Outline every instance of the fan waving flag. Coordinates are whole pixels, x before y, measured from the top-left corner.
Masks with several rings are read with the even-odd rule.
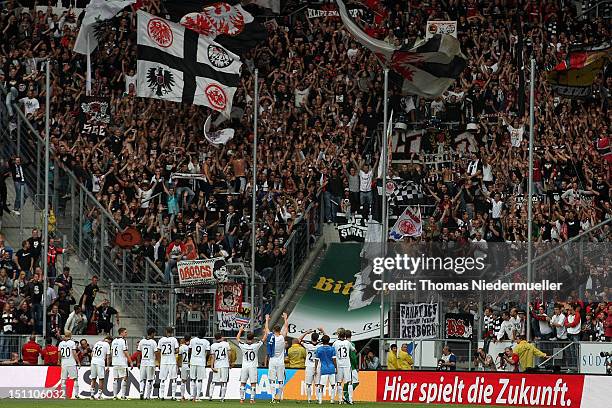
[[[408,206],[397,220],[395,224],[389,233],[389,237],[397,242],[406,236],[411,237],[420,237],[422,234],[422,221],[420,209],[418,206],[416,211],[410,206]]]
[[[171,22],[139,10],[137,39],[138,47],[137,78],[137,96],[206,106],[229,117],[231,110],[233,97],[239,83],[241,63],[239,57],[213,41],[176,23]]]
[[[136,0],[93,0],[86,6],[85,13],[77,38],[75,42],[73,51],[80,54],[87,55],[94,51],[98,44],[97,38],[94,34],[94,28],[97,23],[113,18],[120,11],[126,7],[134,4]]]
[[[355,39],[375,54],[384,65],[390,68],[390,79],[401,86],[403,95],[410,94],[433,98],[441,95],[456,80],[467,65],[467,58],[461,53],[459,40],[449,35],[437,34],[409,49],[405,47],[399,48],[386,42],[371,37],[362,30],[350,17],[342,0],[336,0],[339,8],[339,14],[346,28]]]
[[[211,144],[216,145],[222,144],[225,145],[228,141],[232,139],[235,133],[235,130],[230,128],[220,130],[213,132],[210,131],[211,123],[211,116],[209,115],[205,121],[204,130],[204,136]]]
[[[163,4],[168,13],[170,19],[188,28],[212,39],[225,48],[241,56],[258,45],[267,38],[267,32],[264,26],[255,20],[255,17],[234,0],[219,1],[215,0],[165,0]]]

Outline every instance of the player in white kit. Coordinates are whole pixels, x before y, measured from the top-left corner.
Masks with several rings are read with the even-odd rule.
[[[64,340],[61,341],[58,346],[58,350],[61,358],[61,381],[63,390],[66,398],[70,398],[67,392],[66,381],[68,378],[74,380],[74,398],[79,399],[78,372],[78,365],[80,365],[77,353],[77,345],[72,339],[72,335],[70,331],[66,330],[64,336]]]
[[[209,398],[211,400],[213,399],[214,391],[216,385],[220,385],[220,399],[222,403],[224,401],[227,389],[227,385],[229,378],[229,371],[230,363],[229,365],[230,346],[228,342],[224,339],[220,333],[216,333],[215,336],[215,341],[210,348],[210,353],[211,367],[213,371],[213,383]]]
[[[104,382],[106,367],[110,365],[110,344],[112,340],[112,337],[108,336],[106,338],[95,343],[92,349],[92,353],[90,371],[90,393],[91,399],[100,399],[102,396],[102,391],[104,387]]]
[[[285,377],[285,337],[288,332],[288,317],[286,313],[283,313],[282,316],[284,320],[283,326],[275,325],[271,333],[269,329],[269,315],[266,315],[264,334],[268,356],[269,371],[268,375],[272,388],[272,403],[280,402],[283,398],[283,394]]]
[[[190,363],[191,388],[192,398],[194,401],[202,399],[202,392],[203,382],[206,376],[206,370],[207,354],[210,350],[210,342],[204,338],[207,333],[203,330],[199,333],[199,337],[192,338],[189,344],[190,356],[189,365]]]
[[[251,386],[250,397],[250,403],[254,403],[256,392],[256,385],[258,381],[257,371],[258,367],[258,352],[263,343],[261,340],[255,341],[254,334],[249,332],[247,335],[247,343],[241,342],[241,336],[244,331],[244,326],[241,326],[236,337],[239,347],[242,352],[242,365],[240,375],[240,402],[243,403],[245,398],[246,391],[246,385],[248,382]]]
[[[186,385],[190,380],[189,355],[189,345],[191,338],[188,334],[182,339],[180,340],[179,353],[180,384],[181,398],[182,400],[186,400],[187,391],[186,389]],[[194,392],[192,387],[191,392],[192,393]]]
[[[154,339],[157,331],[153,328],[149,328],[147,331],[147,337],[139,341],[137,349],[140,353],[140,374],[141,378],[140,383],[140,399],[150,399],[155,379],[156,353],[158,349],[156,341]]]
[[[175,381],[177,377],[177,359],[179,348],[179,344],[176,338],[174,336],[173,338],[174,330],[171,326],[165,329],[166,336],[161,338],[158,342],[158,351],[160,354],[160,372],[159,376],[160,384],[159,399],[164,400],[166,395],[165,383],[168,379],[170,383],[171,399],[176,400],[175,394],[176,390],[176,385]]]
[[[111,352],[113,371],[114,380],[113,395],[114,399],[118,399],[120,387],[121,384],[122,399],[127,399],[128,387],[127,373],[128,363],[131,367],[132,363],[129,353],[126,339],[127,335],[127,329],[123,328],[119,328],[119,336],[112,341],[111,346]]]
[[[315,372],[316,349],[320,346],[319,339],[319,333],[313,330],[308,330],[298,339],[301,345],[305,348],[307,353],[305,363],[305,382],[307,389],[307,395],[308,401],[310,404],[313,393],[313,384],[319,384],[320,369]],[[309,334],[311,334],[311,341],[305,341],[304,337]],[[319,331],[324,335],[325,333],[323,329],[319,327]],[[315,388],[315,398],[316,396],[316,386]]]
[[[351,367],[350,352],[356,350],[350,341],[346,340],[345,329],[338,329],[337,333],[338,339],[332,344],[336,352],[337,371],[336,372],[336,385],[335,389],[340,404],[343,400],[342,393],[344,383],[348,384],[348,400],[349,404],[353,404],[352,370]]]

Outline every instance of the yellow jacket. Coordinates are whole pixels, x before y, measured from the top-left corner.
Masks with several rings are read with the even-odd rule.
[[[398,367],[401,370],[411,370],[413,369],[414,361],[412,357],[409,353],[405,352],[400,349],[398,353],[397,361]]]
[[[534,368],[534,357],[545,357],[546,353],[542,352],[532,344],[526,341],[527,340],[523,340],[514,348],[514,352],[519,355],[520,371],[524,371],[528,368]]]
[[[306,352],[305,348],[298,344],[293,344],[287,351],[287,357],[286,359],[288,363],[286,368],[304,368],[305,366]]]
[[[398,360],[396,355],[393,351],[389,351],[387,355],[387,369],[390,370],[397,370],[399,369]]]

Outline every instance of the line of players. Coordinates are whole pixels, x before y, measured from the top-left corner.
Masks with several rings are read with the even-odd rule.
[[[182,399],[202,400],[202,388],[204,383],[206,367],[210,366],[213,372],[212,389],[208,398],[212,400],[216,386],[220,387],[219,398],[224,401],[229,380],[230,360],[230,345],[220,334],[216,334],[212,346],[202,332],[199,337],[186,336],[179,341],[173,336],[173,328],[167,328],[164,337],[155,342],[156,331],[151,328],[147,331],[147,336],[138,343],[138,358],[134,361],[128,353],[127,330],[120,327],[118,338],[107,337],[95,343],[92,349],[90,373],[91,399],[101,399],[106,371],[112,366],[114,379],[113,390],[113,399],[127,399],[128,367],[140,366],[140,399],[150,399],[154,385],[156,362],[159,361],[160,399],[164,400],[167,396],[165,385],[168,379],[171,399],[175,400],[177,382],[180,374],[180,387]],[[319,333],[309,330],[298,339],[307,350],[305,382],[307,386],[308,400],[310,404],[314,384],[318,402],[322,403],[323,388],[329,384],[332,404],[338,396],[338,402],[343,402],[341,385],[346,384],[348,391],[346,402],[353,404],[353,388],[358,382],[357,369],[351,369],[351,357],[355,355],[355,348],[350,339],[351,333],[342,329],[337,330],[338,339],[330,346],[330,338],[320,329],[323,335],[319,344]],[[263,337],[268,355],[268,375],[272,391],[272,404],[282,400],[285,380],[285,340],[288,330],[287,314],[283,313],[284,326],[276,325],[269,330],[269,315],[266,315]],[[262,340],[256,340],[252,332],[247,334],[245,342],[241,341],[245,327],[241,327],[236,337],[242,356],[242,366],[240,376],[240,400],[244,403],[247,383],[251,385],[250,402],[255,402],[259,348],[264,344]],[[74,397],[79,399],[77,345],[73,340],[70,332],[66,330],[64,338],[58,345],[61,359],[61,382],[67,398],[66,379],[74,379]],[[191,382],[192,395],[188,396],[186,388],[187,381]],[[309,334],[312,340],[305,342],[304,337]]]

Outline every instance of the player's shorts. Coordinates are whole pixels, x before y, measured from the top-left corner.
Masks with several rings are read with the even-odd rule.
[[[113,369],[113,376],[115,379],[118,378],[123,378],[127,377],[127,367],[125,366],[114,366]]]
[[[61,380],[72,379],[77,379],[78,377],[78,373],[77,366],[62,366],[61,369]]]
[[[352,369],[352,373],[351,371],[352,377],[352,383],[355,384],[359,383],[359,373],[357,369]]]
[[[270,381],[283,382],[284,382],[285,378],[285,367],[284,362],[276,362],[270,361],[269,365],[268,376]]]
[[[189,379],[190,377],[190,367],[188,366],[181,366],[180,371],[180,376],[181,380],[185,381]]]
[[[247,384],[254,384],[258,382],[258,371],[257,367],[242,367],[240,373],[240,383]]]
[[[312,366],[310,367],[306,367],[305,372],[305,384],[318,384],[320,375],[320,366],[315,373],[315,368],[316,367]]]
[[[213,372],[213,378],[212,382],[215,383],[227,383],[229,380],[229,367],[218,367],[216,372]]]
[[[330,386],[335,386],[336,382],[336,375],[334,374],[324,374],[326,375],[321,374],[319,378],[319,380],[318,384],[321,385],[325,386],[329,383]]]
[[[159,377],[161,381],[165,380],[169,378],[173,380],[177,378],[177,365],[175,364],[162,364],[160,367],[160,372]]]
[[[205,380],[206,378],[206,368],[205,366],[201,366],[191,365],[190,368],[190,375],[191,379],[200,380]]]
[[[104,379],[105,377],[105,366],[97,364],[91,364],[90,369],[90,380],[100,379]]]
[[[141,379],[144,380],[155,380],[155,367],[153,366],[142,366],[140,367],[140,371]]]
[[[337,367],[336,375],[336,379],[337,383],[347,383],[352,381],[351,367]]]

